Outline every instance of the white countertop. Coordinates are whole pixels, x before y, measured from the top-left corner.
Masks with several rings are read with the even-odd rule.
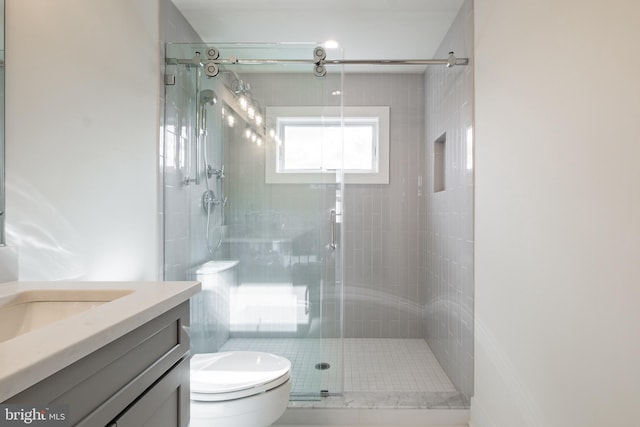
[[[0,343],[0,403],[133,330],[183,302],[200,290],[200,283],[194,281],[184,282],[12,282],[0,284],[0,299],[8,295],[31,290],[49,289],[54,290],[102,289],[119,290],[130,290],[134,292],[114,300]]]

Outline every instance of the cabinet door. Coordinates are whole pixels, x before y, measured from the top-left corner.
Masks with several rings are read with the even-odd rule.
[[[189,420],[190,395],[189,390],[189,360],[186,358],[172,369],[135,401],[136,402],[116,418],[108,427],[187,427]]]

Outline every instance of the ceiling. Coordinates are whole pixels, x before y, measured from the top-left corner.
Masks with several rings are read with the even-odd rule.
[[[267,42],[321,42],[332,39],[339,42],[342,52],[329,50],[327,59],[432,59],[464,0],[172,0],[205,42],[214,43],[240,42],[244,43]],[[366,71],[382,71],[382,68],[406,72],[423,72],[424,66],[375,66]]]

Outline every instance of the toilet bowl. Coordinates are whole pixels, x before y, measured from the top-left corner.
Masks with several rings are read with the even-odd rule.
[[[288,403],[291,386],[290,372],[291,362],[284,357],[262,352],[235,351],[227,352],[195,354],[191,360],[191,416],[190,427],[267,427],[277,420],[285,411]]]

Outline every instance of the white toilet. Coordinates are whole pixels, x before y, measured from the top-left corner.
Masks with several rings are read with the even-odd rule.
[[[191,358],[191,418],[190,427],[267,427],[277,420],[285,411],[288,403],[291,386],[290,374],[291,364],[286,358],[268,353],[244,351],[197,354]]]

